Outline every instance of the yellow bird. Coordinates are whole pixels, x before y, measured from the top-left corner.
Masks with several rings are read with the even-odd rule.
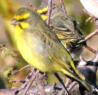
[[[68,52],[61,43],[60,41],[55,34],[47,25],[41,18],[37,13],[28,8],[20,8],[16,13],[16,14],[12,21],[11,22],[13,26],[14,24],[15,31],[13,31],[13,35],[15,39],[15,43],[17,47],[17,48],[22,56],[29,64],[35,68],[36,68],[43,72],[51,73],[60,72],[73,79],[77,81],[83,85],[87,90],[90,90],[90,86],[88,82],[87,84],[85,77],[78,71],[74,65],[73,61],[69,53]]]

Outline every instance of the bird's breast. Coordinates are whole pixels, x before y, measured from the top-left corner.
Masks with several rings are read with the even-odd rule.
[[[49,72],[51,68],[52,69],[54,70],[52,67],[52,63],[50,59],[49,58],[49,53],[47,52],[47,48],[45,46],[43,42],[39,37],[35,36],[34,37],[28,34],[26,34],[26,38],[24,37],[22,37],[18,38],[17,43],[17,47],[23,57],[29,64],[43,72]]]

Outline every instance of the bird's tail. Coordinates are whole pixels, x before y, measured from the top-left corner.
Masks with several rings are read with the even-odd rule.
[[[72,69],[75,73],[81,80],[85,80],[85,76],[77,70],[72,60],[70,63],[70,65],[72,68]]]
[[[81,79],[76,76],[71,72],[69,72],[64,69],[62,69],[62,72],[67,76],[70,78],[74,79],[75,80],[81,84],[89,91],[91,91],[92,87],[89,83],[84,80]]]

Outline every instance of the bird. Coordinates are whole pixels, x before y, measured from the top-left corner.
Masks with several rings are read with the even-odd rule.
[[[93,17],[97,18],[98,20],[98,0],[80,0],[81,3],[88,13]]]
[[[64,74],[70,78],[77,81],[78,82],[83,85],[86,89],[90,91],[91,89],[91,85],[87,82],[85,78],[76,68],[74,64],[74,62],[68,51],[64,47],[60,41],[57,37],[55,33],[56,32],[53,32],[47,24],[41,19],[40,15],[39,15],[31,9],[27,8],[23,7],[25,8],[19,8],[21,9],[17,10],[16,14],[13,18],[11,22],[11,23],[15,29],[15,31],[13,31],[16,46],[22,56],[28,63],[29,64],[35,68],[41,71],[41,72],[52,73],[60,72]]]
[[[63,9],[58,7],[56,4],[53,4],[53,6],[51,16],[51,23],[50,27],[51,26],[53,30],[56,34],[58,38],[64,46],[70,53],[72,57],[74,60],[78,60],[81,53],[83,49],[83,46],[86,45],[85,37],[84,36],[80,30],[77,26],[77,21],[75,20],[70,16],[64,13]]]
[[[53,30],[56,34],[58,38],[64,46],[70,53],[72,57],[74,60],[75,61],[79,60],[79,57],[82,51],[83,51],[83,47],[87,48],[89,50],[94,53],[96,52],[96,51],[87,45],[87,39],[86,41],[85,37],[81,31],[81,30],[78,26],[77,21],[72,18],[71,16],[67,15],[67,13],[65,13],[63,9],[58,7],[54,2],[52,5],[52,10],[50,22],[50,25]],[[49,8],[45,9],[47,8],[43,8],[41,9],[37,9],[41,11],[39,12],[38,10],[38,14],[40,14],[42,19],[45,21],[46,19],[47,21],[47,15],[46,17],[48,9]],[[44,17],[46,18],[43,18]]]

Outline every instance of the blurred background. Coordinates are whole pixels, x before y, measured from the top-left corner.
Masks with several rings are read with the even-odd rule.
[[[14,47],[14,43],[12,46],[12,42],[14,42],[13,33],[14,30],[11,28],[10,23],[10,22],[14,15],[17,9],[24,6],[26,7],[30,7],[30,5],[34,6],[36,8],[42,8],[47,6],[47,1],[49,0],[0,0],[0,88],[11,87],[13,87],[13,85],[18,85],[16,84],[8,83],[9,78],[11,78],[13,80],[17,80],[24,79],[26,74],[27,74],[28,70],[29,69],[24,70],[24,72],[21,72],[15,75],[11,75],[10,77],[9,72],[10,72],[14,69],[18,69],[26,65],[27,64],[16,51]],[[79,0],[63,0],[65,4],[67,11],[68,15],[72,16],[74,19],[78,21],[80,29],[81,29],[82,33],[86,36],[95,30],[95,26],[93,22],[86,22],[86,20],[88,17],[88,15],[83,12],[83,8]],[[90,46],[95,49],[98,50],[98,37],[97,35],[95,36],[87,42],[89,46]],[[85,58],[90,59],[88,58],[93,58],[94,56],[91,52],[86,49],[84,49],[82,53],[83,56],[85,56]],[[52,1],[58,4],[59,7],[59,0],[54,0]],[[11,83],[11,80],[10,81]]]

